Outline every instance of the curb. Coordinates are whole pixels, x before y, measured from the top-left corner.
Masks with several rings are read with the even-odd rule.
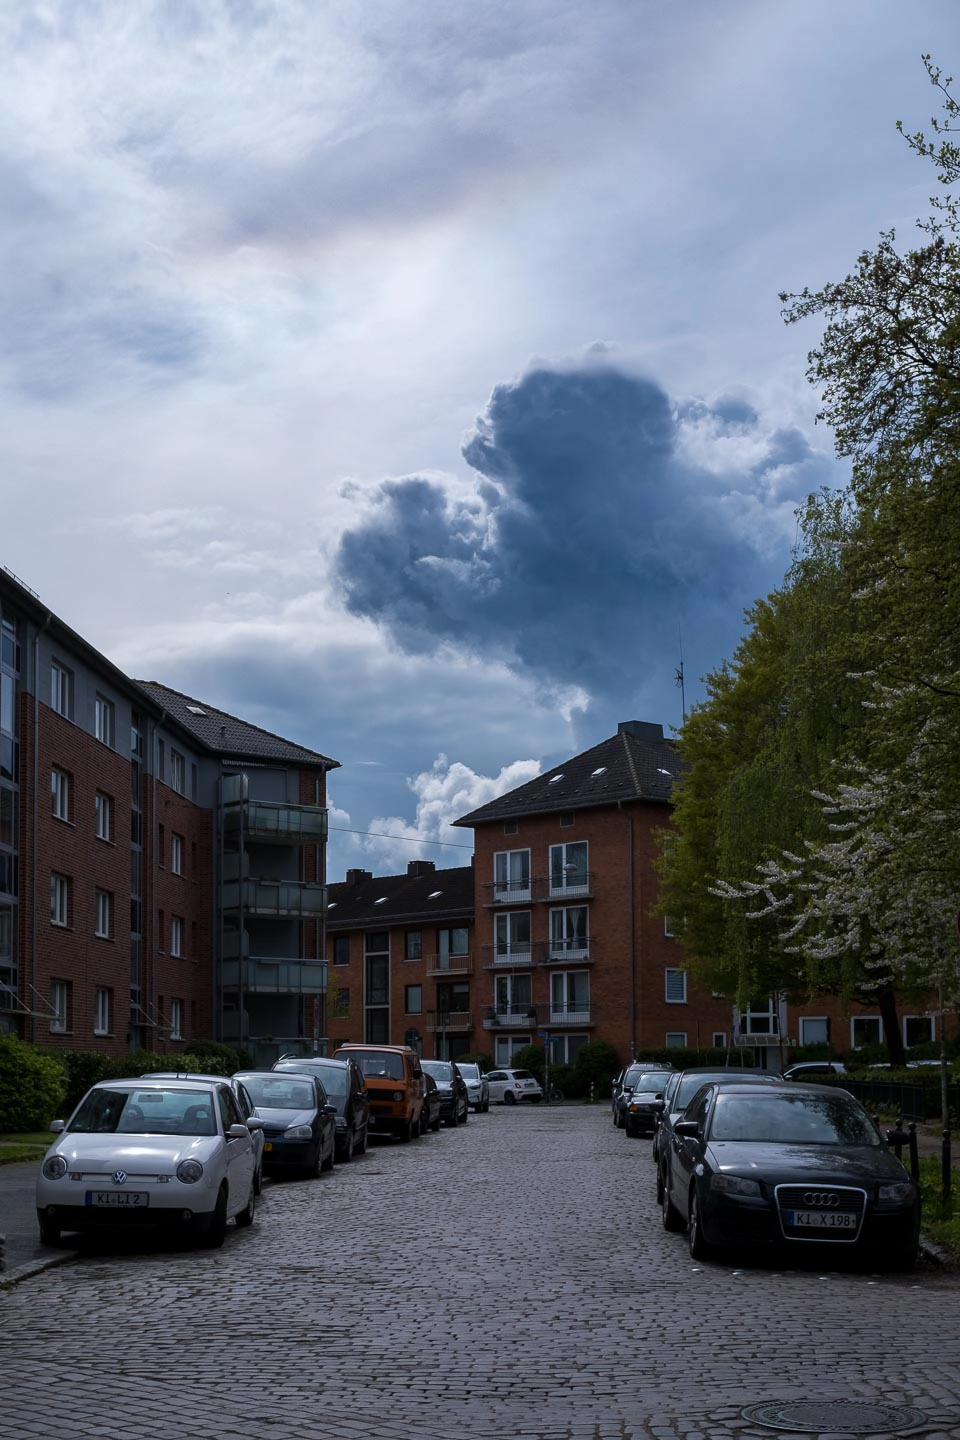
[[[45,1271],[75,1261],[79,1258],[76,1254],[66,1253],[43,1258],[27,1262],[9,1271],[0,1271],[0,1290],[11,1288],[21,1282]]]

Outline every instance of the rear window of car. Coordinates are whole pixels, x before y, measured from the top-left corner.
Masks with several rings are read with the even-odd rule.
[[[274,1067],[275,1073],[315,1073],[320,1080],[327,1095],[341,1096],[347,1093],[348,1068],[337,1064],[320,1064],[308,1062],[301,1064],[294,1062],[278,1062]]]
[[[879,1133],[867,1113],[846,1095],[808,1096],[773,1093],[761,1096],[731,1093],[718,1095],[711,1129],[714,1140],[807,1145],[880,1146]]]
[[[314,1109],[317,1104],[317,1093],[313,1085],[302,1079],[297,1079],[278,1072],[270,1075],[245,1077],[244,1082],[256,1105],[268,1109],[303,1110]]]
[[[529,1070],[516,1070],[512,1072],[514,1079],[523,1081],[534,1080],[535,1076]]]

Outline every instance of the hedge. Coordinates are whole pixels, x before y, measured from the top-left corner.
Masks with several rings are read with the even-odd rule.
[[[67,1090],[67,1078],[65,1068],[58,1057],[11,1037],[1,1037],[0,1042],[0,1133],[26,1133],[46,1129],[62,1108]]]

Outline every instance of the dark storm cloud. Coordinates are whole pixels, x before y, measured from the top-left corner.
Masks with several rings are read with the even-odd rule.
[[[371,515],[341,536],[336,572],[349,611],[378,621],[402,648],[420,652],[449,644],[518,665],[545,685],[580,685],[596,705],[627,704],[642,691],[652,670],[672,678],[681,627],[705,669],[729,654],[740,632],[743,608],[780,579],[787,559],[781,481],[776,498],[765,499],[755,479],[771,467],[798,462],[803,481],[788,504],[807,492],[809,449],[789,432],[774,435],[767,448],[748,406],[727,402],[715,420],[722,433],[732,422],[752,449],[739,474],[711,472],[682,459],[681,420],[658,384],[593,361],[578,369],[535,368],[515,384],[499,386],[462,453],[479,478],[467,501],[437,481],[414,477],[382,483]],[[762,531],[765,504],[774,538]],[[698,407],[697,420],[711,415],[709,407]],[[758,466],[758,447],[768,457]]]

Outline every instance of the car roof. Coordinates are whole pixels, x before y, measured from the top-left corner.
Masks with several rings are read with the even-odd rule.
[[[337,1053],[344,1051],[350,1052],[355,1051],[385,1051],[412,1054],[416,1053],[411,1047],[388,1044],[360,1043],[347,1042],[337,1047]]]
[[[128,1086],[141,1089],[150,1088],[151,1084],[162,1085],[165,1089],[178,1086],[195,1090],[199,1085],[211,1088],[216,1084],[229,1084],[229,1077],[182,1076],[170,1077],[151,1075],[136,1077],[125,1077],[97,1082],[92,1088],[111,1088],[119,1086]]]
[[[299,1064],[310,1067],[315,1065],[342,1068],[347,1067],[350,1063],[349,1059],[338,1059],[331,1057],[312,1056],[308,1057],[294,1057],[280,1056],[272,1068],[271,1073],[275,1072],[277,1067],[281,1064],[292,1068]]]
[[[149,1072],[139,1078],[143,1080],[156,1079],[165,1081],[174,1079],[192,1081],[198,1080],[210,1083],[222,1083],[229,1084],[235,1076],[224,1076],[192,1071],[159,1071],[157,1072]]]

